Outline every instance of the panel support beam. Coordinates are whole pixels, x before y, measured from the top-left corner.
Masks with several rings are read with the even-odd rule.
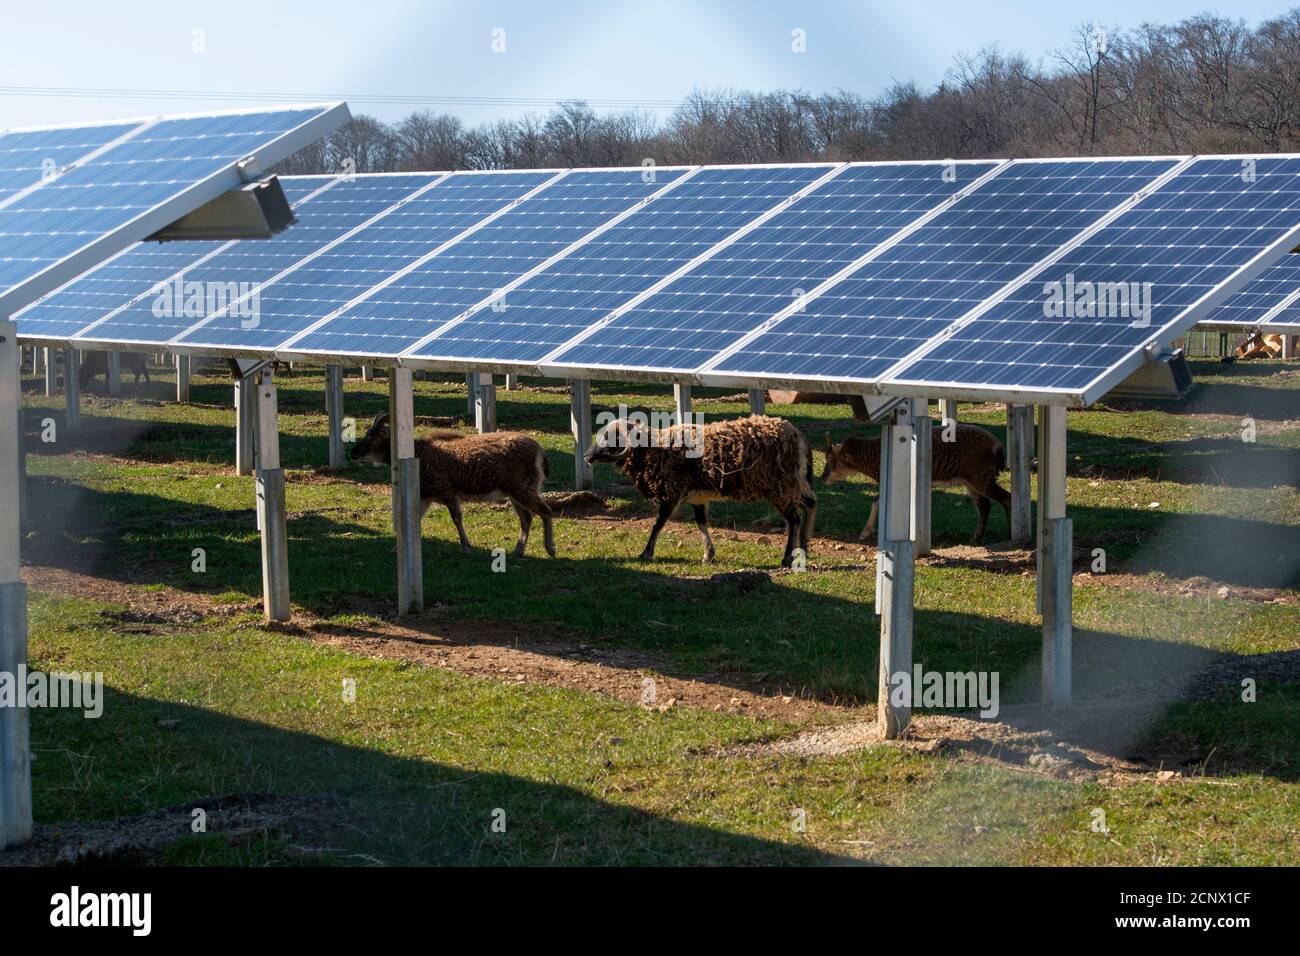
[[[941,406],[941,422],[945,423],[950,422],[955,423],[958,421],[957,414],[958,401],[954,399],[943,399],[940,404]]]
[[[51,397],[57,394],[58,376],[58,351],[53,348],[45,348],[45,396]]]
[[[20,425],[21,393],[16,325],[7,319],[0,322],[0,672],[17,676],[27,664],[27,593],[20,576],[20,458],[23,453],[23,437]],[[0,706],[0,850],[30,841],[33,829],[29,722],[27,707]]]
[[[256,372],[256,431],[258,467],[256,473],[256,495],[261,542],[264,616],[267,621],[288,621],[291,615],[288,574],[287,523],[284,474],[280,464],[277,394],[270,365]]]
[[[765,402],[766,394],[764,389],[750,389],[748,392],[748,401],[751,415],[760,416],[765,414]]]
[[[362,365],[360,369],[361,379],[364,382],[368,382],[374,380],[374,367]]]
[[[492,375],[488,373],[482,373],[479,377],[479,385],[476,396],[474,417],[476,428],[480,434],[484,434],[497,431],[496,394],[496,386]]]
[[[876,595],[877,612],[880,616],[880,652],[877,730],[882,739],[896,739],[904,734],[910,723],[912,704],[910,693],[901,701],[892,694],[898,680],[904,680],[911,689],[913,655],[912,642],[914,599],[914,548],[910,524],[912,509],[911,481],[914,457],[914,432],[912,411],[904,404],[893,410],[882,428]]]
[[[594,481],[592,465],[585,460],[585,454],[592,442],[591,382],[587,379],[574,379],[570,381],[571,389],[571,430],[575,444],[574,463],[575,467],[574,484],[575,490],[592,489]]]
[[[692,408],[691,393],[691,386],[687,384],[675,384],[673,388],[674,392],[674,422],[680,424],[689,422]]]
[[[480,375],[476,372],[470,372],[466,374],[467,394],[467,421],[475,421],[477,412],[477,406],[480,383]]]
[[[75,348],[66,348],[64,354],[65,429],[70,432],[78,430],[81,426],[80,379],[79,351]]]
[[[33,346],[32,349],[32,375],[39,377],[44,373],[45,359],[47,352],[45,348]]]
[[[1032,463],[1035,451],[1034,408],[1029,405],[1008,405],[1006,430],[1007,440],[1007,457],[1010,474],[1010,540],[1015,545],[1028,545],[1033,539],[1033,529],[1031,499],[1031,485]]]
[[[339,365],[326,365],[325,397],[328,425],[328,466],[332,469],[340,469],[346,466],[345,447],[343,437],[343,416],[344,406],[343,367]]]
[[[105,354],[106,364],[106,393],[110,396],[118,396],[121,391],[121,354],[113,350]]]
[[[928,401],[924,399],[910,399],[910,411],[914,436],[911,475],[912,494],[911,525],[915,557],[931,554],[932,478],[932,423],[928,411]]]
[[[419,460],[415,456],[412,374],[410,369],[397,367],[389,371],[390,459],[391,463],[393,523],[396,537],[398,614],[418,613],[424,610],[421,533],[422,510],[420,496]]]
[[[254,470],[256,448],[255,435],[257,385],[249,375],[239,379],[234,385],[234,399],[236,419],[236,475],[252,475]]]
[[[189,403],[191,399],[191,356],[178,354],[174,358],[176,373],[176,402],[183,404]]]
[[[1038,600],[1042,621],[1042,698],[1045,709],[1058,710],[1070,708],[1072,696],[1072,523],[1066,516],[1066,409],[1058,406],[1044,406],[1040,408],[1038,432],[1039,463],[1038,476]]]
[[[519,375],[512,373],[507,373],[505,376],[505,384],[504,386],[506,391],[515,391],[519,386]]]

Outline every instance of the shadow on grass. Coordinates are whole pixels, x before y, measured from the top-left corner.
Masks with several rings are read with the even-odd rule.
[[[106,688],[103,717],[89,721],[73,710],[35,711],[32,724],[34,810],[38,823],[132,817],[206,798],[260,792],[321,798],[321,818],[284,820],[290,838],[296,828],[354,855],[326,854],[324,858],[349,859],[359,855],[395,865],[471,865],[744,864],[825,865],[857,862],[817,850],[685,823],[601,800],[578,789],[498,772],[478,771],[415,757],[404,757],[226,715],[215,710],[147,698]],[[492,832],[493,812],[504,810],[505,832]],[[187,817],[177,829],[177,841],[190,839]]]

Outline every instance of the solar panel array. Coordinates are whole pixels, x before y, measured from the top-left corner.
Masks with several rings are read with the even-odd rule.
[[[1293,253],[1284,256],[1241,291],[1232,296],[1201,325],[1208,328],[1254,330],[1300,334],[1300,254]]]
[[[174,117],[90,126],[0,131],[0,311],[17,308],[241,183],[238,163],[250,159],[259,165],[275,163],[347,120],[347,109],[341,105]]]
[[[1289,279],[1266,271],[1295,242],[1300,216],[1300,158],[1282,156],[787,165],[358,176],[348,181],[286,177],[300,224],[277,239],[192,249],[189,258],[143,246],[100,267],[18,316],[20,336],[97,347],[149,345],[202,353],[479,370],[926,395],[1018,396],[1020,400],[1091,402],[1138,365],[1151,344],[1169,341],[1236,294],[1257,297],[1246,308],[1277,301]],[[256,294],[167,315],[149,295],[160,281],[182,277],[189,283],[256,288]],[[31,164],[15,149],[11,165],[20,183]]]

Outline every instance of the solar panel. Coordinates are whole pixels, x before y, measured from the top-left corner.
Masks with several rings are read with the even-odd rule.
[[[274,277],[438,179],[438,174],[416,174],[391,177],[313,180],[314,189],[298,201],[295,211],[298,224],[272,239],[245,240],[221,245],[215,255],[187,264],[182,273],[159,272],[130,305],[78,333],[76,341],[138,345],[163,345],[229,304],[256,290],[258,301],[250,299],[233,311],[232,322],[247,323],[252,332],[262,327],[262,286]],[[94,274],[72,284],[65,293],[73,293]]]
[[[1205,298],[1217,288],[1230,295],[1229,281],[1241,286],[1288,248],[1300,223],[1300,157],[1199,158],[1130,209],[915,360],[890,380],[915,386],[929,383],[999,389],[1007,387],[1064,392],[1086,404],[1097,398],[1140,364],[1146,344],[1167,342],[1193,324],[1215,302]],[[1087,289],[1104,298],[1103,307],[1088,307]],[[1124,310],[1121,292],[1129,298]]]
[[[1300,254],[1290,254],[1284,256],[1254,279],[1242,290],[1233,295],[1202,324],[1208,326],[1239,326],[1245,329],[1269,323],[1275,319],[1282,323],[1297,321],[1300,317],[1291,302],[1300,292]]]
[[[315,256],[292,265],[285,275],[261,287],[257,319],[233,313],[217,316],[177,337],[174,344],[209,348],[265,350],[279,346],[346,306],[350,301],[411,266],[441,244],[448,242],[554,177],[554,171],[531,172],[455,173],[409,199],[351,236],[337,242]]]
[[[67,340],[89,326],[151,294],[159,283],[238,243],[230,241],[140,242],[16,314],[24,337]],[[334,181],[326,177],[298,177],[280,179],[286,199],[296,208],[307,195]],[[138,338],[142,330],[123,326],[121,330],[131,338]],[[272,239],[256,241],[272,243],[283,242],[290,238],[288,233]],[[291,231],[294,238],[299,235],[296,229]]]
[[[824,379],[870,381],[947,329],[949,325],[1125,200],[1177,165],[1177,159],[1019,161],[1011,164],[817,298],[705,368],[704,380],[726,381],[748,376],[816,381]]]
[[[28,190],[14,193],[0,204],[0,312],[12,312],[101,261],[241,183],[238,163],[248,158],[256,164],[272,164],[344,122],[348,116],[345,105],[165,118],[146,122],[57,175]]]
[[[128,132],[140,128],[140,122],[128,122],[61,128],[7,131],[0,132],[0,203],[20,192],[34,187],[76,161],[80,160]]]
[[[936,208],[999,164],[992,162],[967,163],[870,163],[850,166],[750,232],[549,361],[548,365],[690,372],[751,331],[926,212]]]
[[[830,164],[768,167],[709,167],[699,171],[611,228],[510,291],[502,309],[483,308],[407,354],[413,358],[442,360],[451,364],[534,363],[623,304],[832,170]]]
[[[651,175],[642,169],[574,170],[482,228],[286,347],[301,353],[367,353],[397,355],[472,306],[498,294],[510,282],[676,180],[686,170],[658,168]]]

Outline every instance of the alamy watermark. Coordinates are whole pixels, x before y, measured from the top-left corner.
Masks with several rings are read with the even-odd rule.
[[[979,716],[988,719],[996,718],[1000,709],[999,687],[1000,683],[1000,672],[950,672],[924,671],[920,664],[915,664],[911,672],[901,671],[892,674],[889,681],[891,705],[898,708],[962,709],[979,708]]]
[[[702,413],[686,412],[684,421],[679,422],[677,414],[669,412],[658,412],[629,411],[625,404],[620,404],[617,411],[603,411],[596,415],[595,423],[598,434],[603,434],[606,427],[616,421],[623,421],[626,425],[618,436],[609,436],[616,439],[619,447],[637,448],[650,447],[683,448],[685,457],[696,458],[703,456],[703,432],[705,417]]]
[[[58,708],[81,709],[87,719],[97,719],[102,715],[104,678],[102,672],[59,672],[47,673],[29,669],[21,664],[16,672],[0,671],[0,708]]]
[[[1047,318],[1108,318],[1129,320],[1133,328],[1145,328],[1151,325],[1153,297],[1153,282],[1097,282],[1089,280],[1076,280],[1073,273],[1068,273],[1063,281],[1050,281],[1043,284],[1043,315]]]
[[[154,297],[152,312],[155,318],[181,318],[201,320],[223,314],[238,318],[242,328],[256,328],[260,321],[260,298],[261,282],[186,281],[182,275],[173,279],[160,282],[151,290]]]

